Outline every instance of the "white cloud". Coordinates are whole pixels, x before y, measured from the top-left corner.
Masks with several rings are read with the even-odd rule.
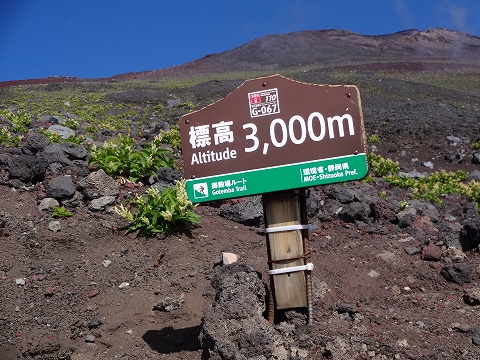
[[[407,5],[405,0],[395,0],[394,2],[394,6],[397,14],[401,21],[404,28],[410,28],[414,27],[411,13]]]
[[[461,31],[468,32],[474,32],[474,29],[470,28],[469,27],[467,23],[468,21],[468,16],[469,14],[467,9],[463,7],[453,6],[455,5],[451,5],[446,9],[448,9],[448,13],[451,21],[455,27],[457,29]]]

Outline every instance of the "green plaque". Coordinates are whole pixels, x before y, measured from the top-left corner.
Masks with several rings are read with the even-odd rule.
[[[206,202],[231,198],[248,196],[288,189],[302,188],[361,179],[368,173],[366,153],[355,155],[319,160],[253,170],[225,174],[186,181],[187,193],[190,200],[196,203]]]

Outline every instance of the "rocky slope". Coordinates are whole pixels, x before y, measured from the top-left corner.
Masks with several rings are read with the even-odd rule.
[[[439,170],[466,171],[469,180],[480,181],[479,151],[472,146],[480,139],[479,38],[442,29],[411,31],[377,37],[367,37],[343,31],[309,32],[265,37],[228,52],[215,55],[172,69],[119,76],[114,80],[51,82],[0,87],[0,110],[28,111],[33,120],[17,146],[0,146],[0,294],[0,358],[6,359],[467,359],[480,358],[480,324],[478,320],[480,265],[480,218],[473,202],[457,194],[441,196],[442,204],[413,198],[411,189],[394,187],[378,176],[369,181],[312,188],[307,202],[309,223],[320,226],[310,234],[312,256],[314,321],[308,326],[305,308],[278,312],[273,324],[267,321],[269,284],[261,199],[256,197],[199,206],[200,224],[185,232],[146,238],[124,233],[125,222],[111,208],[152,186],[169,186],[182,175],[180,158],[177,171],[158,170],[156,179],[144,179],[143,186],[115,180],[88,164],[88,140],[100,144],[118,133],[130,133],[145,145],[162,129],[172,126],[181,115],[229,93],[252,73],[232,72],[250,70],[281,73],[301,81],[336,84],[353,83],[360,88],[367,135],[378,135],[378,143],[370,143],[369,151],[400,162],[400,171],[410,176],[429,175]],[[72,120],[79,122],[74,134],[94,137],[79,144],[52,143],[39,131],[42,127],[67,137]],[[73,212],[73,217],[53,219],[51,206],[58,204]],[[226,266],[221,255],[227,252],[239,255],[238,263]],[[10,121],[2,116],[0,126],[14,131]],[[186,80],[185,76],[209,72],[208,76]],[[111,130],[119,119],[129,126]],[[170,76],[180,76],[177,83],[167,82]]]

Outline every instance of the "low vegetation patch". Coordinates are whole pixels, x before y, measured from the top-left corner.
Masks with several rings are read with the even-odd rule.
[[[480,140],[478,140],[474,143],[473,148],[475,150],[480,150]]]
[[[178,125],[174,125],[176,126],[172,126],[170,130],[160,130],[160,131],[157,137],[158,139],[161,143],[171,145],[173,149],[174,148],[177,149],[181,149],[181,137],[179,127]]]
[[[399,163],[392,160],[383,158],[382,156],[374,153],[370,153],[368,157],[368,162],[369,160],[370,167],[378,177],[384,177],[388,175],[393,175],[398,173],[400,169]]]
[[[385,159],[380,155],[371,153],[369,157],[370,168],[377,176],[382,178],[389,184],[403,188],[412,188],[412,198],[425,199],[442,205],[441,197],[445,195],[456,193],[465,196],[476,204],[477,207],[480,211],[480,182],[472,180],[465,184],[468,174],[463,171],[450,172],[442,170],[433,173],[425,177],[413,178],[398,174],[400,167],[398,163],[390,159]]]
[[[106,142],[102,147],[93,146],[90,156],[89,164],[93,166],[102,169],[109,175],[116,178],[120,177],[124,177],[134,182],[145,176],[154,175],[157,169],[164,167],[169,167],[174,168],[174,162],[169,150],[163,147],[159,136],[155,137],[148,145],[142,148],[138,148],[134,139],[128,136],[120,136],[110,141]]]
[[[20,141],[23,137],[22,135],[17,135],[13,133],[6,127],[2,127],[0,130],[0,144],[1,144],[8,147],[14,147],[18,145]]]
[[[127,207],[123,204],[115,208],[116,212],[122,217],[131,222],[131,225],[128,227],[127,232],[139,231],[139,236],[148,235],[152,235],[158,233],[169,233],[173,231],[178,231],[186,229],[194,223],[199,223],[199,216],[192,211],[196,207],[187,197],[185,186],[185,180],[176,181],[175,187],[166,188],[161,192],[155,187],[151,187],[143,194],[137,196],[128,202],[134,209]]]
[[[56,206],[58,207],[53,207],[53,209],[52,216],[55,218],[60,218],[69,217],[73,216],[73,213],[69,211],[63,206]]]
[[[380,142],[380,138],[378,134],[372,134],[367,137],[367,142],[370,144],[378,144]]]
[[[8,147],[17,146],[22,138],[23,138],[23,134],[27,133],[30,126],[32,122],[30,114],[24,111],[12,112],[5,109],[0,111],[0,117],[4,118],[9,124],[1,126],[0,131],[0,143]]]

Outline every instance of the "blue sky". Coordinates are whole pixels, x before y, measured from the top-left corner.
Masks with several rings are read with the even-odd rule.
[[[344,29],[367,35],[386,34],[413,28],[424,30],[435,27],[443,27],[480,36],[480,1],[476,0],[304,0],[258,0],[254,1],[216,0],[190,0],[186,1],[148,0],[0,0],[0,81],[18,80],[54,76],[75,76],[83,78],[104,77],[129,72],[160,69],[182,64],[202,57],[208,54],[227,51],[261,36],[307,30]]]

